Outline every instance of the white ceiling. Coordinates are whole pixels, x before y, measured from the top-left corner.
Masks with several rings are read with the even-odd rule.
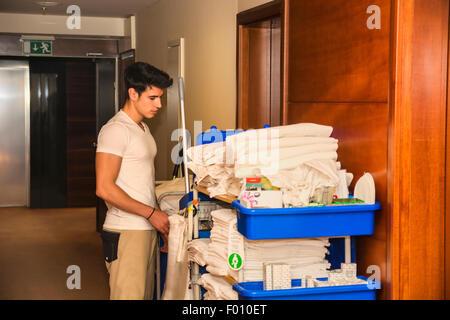
[[[116,17],[128,17],[137,13],[141,10],[148,7],[159,0],[54,0],[48,2],[57,2],[57,6],[48,6],[45,11],[48,15],[67,15],[66,9],[70,5],[78,5],[81,10],[81,16]],[[35,0],[0,0],[0,12],[9,13],[43,14],[42,6],[37,3],[45,1]]]

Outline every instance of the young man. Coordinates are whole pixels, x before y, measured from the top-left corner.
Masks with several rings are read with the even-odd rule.
[[[164,89],[172,85],[172,79],[164,72],[146,63],[138,62],[126,68],[125,80],[128,96],[126,103],[120,111],[102,127],[98,137],[96,160],[96,195],[106,201],[108,210],[103,227],[102,236],[106,266],[110,275],[110,299],[130,299],[137,300],[153,298],[157,230],[164,240],[163,250],[167,250],[167,241],[169,230],[168,214],[159,210],[154,190],[155,184],[154,160],[156,153],[156,145],[148,127],[142,120],[153,118],[162,106],[161,99]]]

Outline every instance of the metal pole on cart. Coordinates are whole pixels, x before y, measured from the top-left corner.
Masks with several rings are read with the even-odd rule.
[[[183,150],[184,175],[185,177],[185,189],[187,195],[190,192],[189,179],[187,164],[187,139],[186,134],[185,115],[184,92],[184,84],[183,77],[178,78],[178,88],[180,101],[181,115],[182,124]],[[193,219],[191,213],[188,217],[189,242],[193,237],[192,230],[196,231],[194,237],[198,239],[198,228],[193,228],[193,224],[197,223]],[[196,282],[199,274],[199,268],[197,264],[193,263],[193,268],[191,268],[190,280]],[[199,287],[196,283],[192,283],[193,289],[194,299],[200,300],[200,292]]]
[[[184,94],[184,84],[183,79],[181,76],[178,80],[178,87],[180,102],[181,113],[182,127],[182,131],[183,159],[184,166],[185,186],[185,192],[188,194],[190,190],[189,185],[189,179],[187,165],[187,139],[186,134],[185,115]]]

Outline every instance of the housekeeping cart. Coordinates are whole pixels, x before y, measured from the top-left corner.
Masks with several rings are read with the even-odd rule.
[[[197,186],[190,192],[188,171],[185,164],[185,194],[180,201],[180,209],[187,208],[189,204],[196,203],[196,210],[190,210],[188,216],[188,242],[196,239],[209,237],[208,232],[199,230],[200,220],[199,208],[202,202],[209,203],[216,201],[226,207],[233,207],[237,213],[237,229],[246,239],[255,240],[306,238],[317,238],[324,237],[344,240],[344,248],[330,248],[332,264],[336,266],[340,261],[350,265],[354,260],[354,254],[353,237],[372,235],[374,230],[374,218],[376,213],[381,207],[379,202],[373,204],[331,205],[319,207],[286,208],[268,209],[250,209],[243,207],[235,197],[226,196],[209,197],[207,190]],[[336,286],[325,286],[310,288],[297,288],[278,290],[263,290],[263,282],[242,282],[242,279],[231,279],[232,284],[240,299],[250,300],[255,299],[294,299],[298,300],[309,299],[321,300],[326,299],[349,299],[368,300],[376,298],[375,290],[380,288],[380,284],[358,275],[359,280],[366,281],[366,284],[359,284]],[[197,282],[202,274],[198,264],[190,261],[190,285],[193,289],[193,299],[201,300],[201,289]],[[221,136],[225,140],[227,136],[238,132],[221,131],[213,126],[210,131],[201,134],[197,139],[196,144],[214,143],[214,137]],[[183,80],[179,78],[179,89],[183,131],[183,149],[187,150],[186,144],[184,113],[184,91]],[[300,279],[292,279],[292,287],[303,285]],[[187,164],[187,152],[183,152],[183,162]],[[218,130],[222,135],[217,135]],[[316,279],[325,281],[328,279]]]
[[[330,238],[331,245],[328,259],[333,269],[337,270],[341,263],[350,264],[355,262],[355,237],[372,235],[374,231],[374,221],[376,212],[381,208],[380,203],[368,204],[334,204],[325,206],[313,207],[262,209],[247,209],[234,197],[223,195],[213,199],[235,209],[237,214],[237,229],[246,239],[254,240],[309,238]],[[234,279],[233,288],[238,294],[240,299],[346,299],[370,300],[376,298],[376,290],[381,288],[380,283],[358,276],[365,284],[358,284],[334,286],[325,286],[313,288],[297,288],[281,290],[263,290],[263,282],[242,282],[242,279]],[[196,138],[198,144],[215,142],[212,137],[218,137],[217,128],[213,127],[207,132]],[[200,201],[211,201],[206,188],[194,187],[192,199]],[[197,221],[193,218],[193,239],[198,238]],[[200,275],[194,267],[193,272],[193,286]],[[293,279],[292,287],[302,286],[300,279]],[[222,131],[224,141],[229,133]],[[197,288],[195,298],[199,299]],[[324,282],[328,279],[316,279]]]

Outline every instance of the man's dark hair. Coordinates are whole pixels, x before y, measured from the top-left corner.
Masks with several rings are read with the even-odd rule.
[[[153,86],[157,87],[161,89],[165,89],[169,87],[173,84],[173,81],[167,73],[158,69],[150,64],[143,62],[136,62],[126,68],[125,73],[125,84],[127,91],[127,98],[129,98],[128,90],[133,87],[140,96],[148,87],[152,88]]]

